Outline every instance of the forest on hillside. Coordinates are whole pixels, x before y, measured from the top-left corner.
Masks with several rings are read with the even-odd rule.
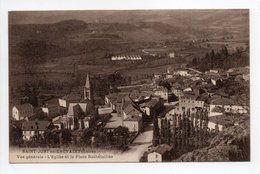
[[[238,48],[235,52],[230,54],[228,51],[227,47],[223,46],[223,48],[222,49],[217,51],[213,50],[211,50],[211,52],[206,53],[206,55],[204,57],[200,58],[196,57],[192,59],[192,60],[189,64],[190,67],[194,67],[202,72],[207,71],[211,69],[215,69],[220,68],[226,70],[230,68],[239,67],[248,66],[250,61],[249,56],[249,47],[248,47],[245,49]]]

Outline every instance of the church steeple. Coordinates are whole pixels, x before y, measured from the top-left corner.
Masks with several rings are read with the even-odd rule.
[[[84,88],[84,99],[88,99],[91,100],[91,93],[90,84],[89,75],[87,72],[86,80]]]

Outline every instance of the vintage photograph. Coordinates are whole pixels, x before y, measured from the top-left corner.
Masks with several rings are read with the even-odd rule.
[[[95,10],[61,11],[9,11],[8,18],[9,68],[9,163],[103,162],[210,162],[250,161],[250,80],[249,9],[170,9],[168,10]]]

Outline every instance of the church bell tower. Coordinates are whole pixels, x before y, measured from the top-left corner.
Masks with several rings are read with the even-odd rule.
[[[84,88],[84,100],[87,99],[91,100],[91,91],[90,84],[89,75],[87,72],[86,80]]]

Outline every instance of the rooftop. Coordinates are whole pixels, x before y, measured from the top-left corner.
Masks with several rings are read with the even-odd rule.
[[[29,103],[24,103],[26,104],[17,105],[13,106],[15,107],[19,110],[26,110],[33,109],[33,106]]]
[[[46,130],[49,124],[49,121],[26,121],[24,122],[23,122],[22,126],[22,130],[27,131],[34,131],[32,130],[36,131],[34,130],[42,131]]]
[[[209,103],[216,105],[233,105],[234,103],[231,99],[225,98],[216,98],[218,99],[214,99]]]
[[[166,144],[162,144],[156,147],[151,149],[150,153],[154,152],[158,153],[162,155],[166,153],[166,152],[171,150],[172,148],[172,147]]]
[[[135,108],[132,103],[129,103],[127,107],[122,111],[124,111],[126,115],[139,116],[141,113],[142,115],[142,112]]]
[[[111,117],[107,123],[106,122],[105,128],[112,129],[119,127],[117,126],[122,126],[122,117],[120,117],[115,115]]]

